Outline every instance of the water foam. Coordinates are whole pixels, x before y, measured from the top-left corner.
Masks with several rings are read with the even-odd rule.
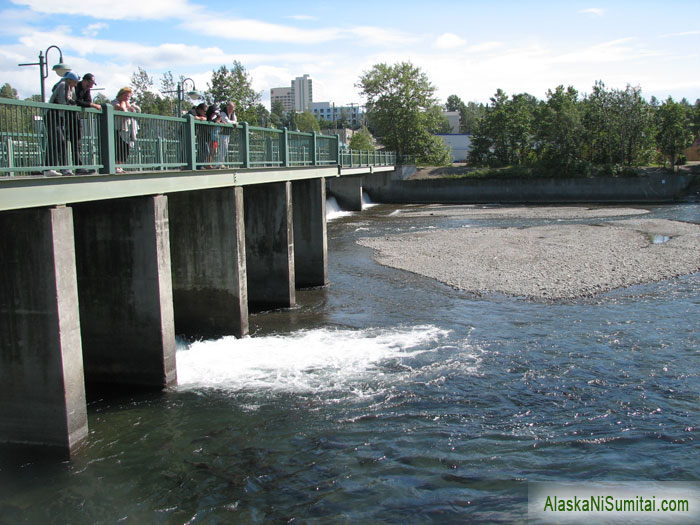
[[[352,330],[327,328],[301,331],[289,334],[238,339],[231,337],[180,345],[177,355],[178,388],[186,390],[209,388],[234,391],[251,390],[305,392],[354,391],[358,381],[383,381],[396,367],[382,367],[387,362],[406,360],[427,352],[435,351],[449,332],[433,326],[419,326],[405,328]]]
[[[331,196],[326,201],[326,220],[328,221],[336,219],[342,217],[347,216],[352,214],[352,212],[342,210],[337,201],[336,198]]]
[[[367,208],[373,207],[378,205],[378,204],[371,201],[371,199],[367,193],[363,191],[362,196],[362,208],[363,210]]]

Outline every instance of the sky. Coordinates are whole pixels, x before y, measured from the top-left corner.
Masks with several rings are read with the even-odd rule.
[[[364,103],[357,85],[361,76],[379,63],[411,62],[426,74],[442,103],[453,93],[463,100],[487,103],[499,87],[509,95],[526,92],[544,100],[548,89],[570,85],[587,94],[597,80],[610,88],[625,88],[628,84],[641,87],[644,97],[700,99],[700,27],[697,1],[514,1],[426,0],[326,2],[207,0],[0,0],[0,85],[9,82],[23,99],[40,92],[38,66],[18,67],[18,63],[37,62],[39,51],[56,44],[62,50],[64,59],[78,74],[93,73],[110,100],[140,66],[154,78],[156,89],[164,71],[193,79],[198,91],[206,90],[213,70],[240,61],[269,109],[270,88],[289,86],[292,78],[308,73],[313,81],[313,101],[327,101],[340,105]],[[49,67],[58,62],[58,51],[51,49],[48,56]],[[52,71],[46,81],[47,93],[58,79]]]

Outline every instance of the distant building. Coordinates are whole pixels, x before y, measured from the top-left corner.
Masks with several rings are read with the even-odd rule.
[[[466,161],[471,147],[471,134],[437,134],[436,136],[442,139],[443,141],[450,150],[451,160],[453,162],[459,162]]]
[[[307,73],[300,77],[295,78],[291,83],[291,95],[295,111],[303,111],[310,110],[313,102],[313,96],[312,81]]]
[[[281,102],[283,107],[286,112],[292,111],[293,107],[292,88],[290,87],[281,87],[277,88],[271,88],[271,105],[277,101]]]
[[[359,105],[341,106],[337,106],[328,102],[317,102],[312,104],[311,109],[312,114],[319,120],[323,119],[329,121],[336,122],[343,119],[345,117],[350,125],[354,127],[362,124],[363,114]]]
[[[313,101],[313,90],[312,81],[307,73],[302,76],[291,80],[290,87],[283,87],[271,88],[271,107],[274,102],[279,101],[282,103],[283,107],[286,112],[293,111],[302,112],[311,109]]]
[[[460,134],[460,111],[443,111],[443,113],[447,119],[450,125],[452,135],[453,134]]]

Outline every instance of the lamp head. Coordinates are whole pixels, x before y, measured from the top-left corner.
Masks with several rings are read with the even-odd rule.
[[[71,67],[69,65],[62,62],[57,63],[59,64],[54,65],[52,69],[57,75],[61,77],[65,76],[65,74],[71,71]]]

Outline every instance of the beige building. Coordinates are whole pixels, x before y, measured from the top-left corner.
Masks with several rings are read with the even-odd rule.
[[[271,106],[275,101],[280,101],[283,107],[286,112],[293,110],[292,87],[280,87],[278,88],[271,88]]]

